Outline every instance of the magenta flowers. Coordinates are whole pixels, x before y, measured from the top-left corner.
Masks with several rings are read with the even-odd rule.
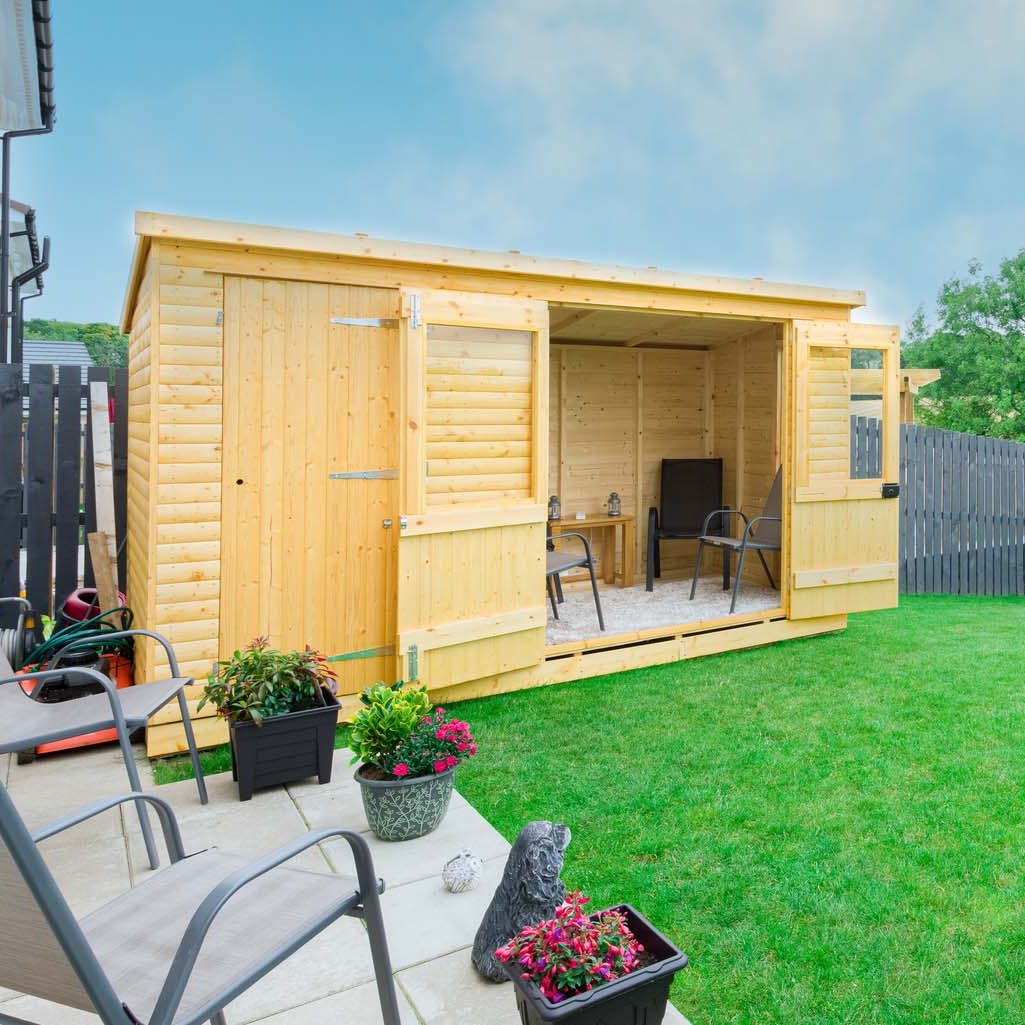
[[[610,910],[589,917],[582,909],[590,900],[577,890],[568,894],[563,904],[556,910],[554,918],[534,926],[528,926],[495,953],[502,962],[517,962],[523,969],[521,978],[533,980],[544,996],[553,1003],[626,975],[638,966],[638,954],[644,950],[632,933],[622,912]]]

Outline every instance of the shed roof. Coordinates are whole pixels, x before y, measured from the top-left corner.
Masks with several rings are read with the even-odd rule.
[[[534,257],[516,251],[500,252],[370,238],[361,234],[350,235],[262,226],[141,211],[136,213],[137,244],[122,317],[121,331],[129,330],[130,314],[151,238],[260,250],[278,250],[332,256],[347,256],[361,260],[413,264],[584,282],[601,282],[690,292],[827,304],[851,308],[865,305],[865,291],[765,281],[760,278],[740,278],[601,264],[575,260]]]
[[[49,365],[53,366],[70,365],[78,365],[82,367],[82,383],[87,384],[87,369],[94,364],[84,344],[80,341],[23,339],[22,356],[24,382],[28,382],[30,365]]]

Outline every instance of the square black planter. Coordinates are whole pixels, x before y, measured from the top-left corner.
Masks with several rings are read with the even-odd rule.
[[[234,777],[238,782],[239,800],[250,800],[256,788],[294,782],[316,775],[322,785],[331,779],[335,736],[339,707],[336,697],[327,688],[322,688],[325,706],[265,719],[261,725],[247,722],[229,724]]]
[[[675,973],[687,965],[687,957],[630,905],[624,904],[611,909],[624,913],[631,931],[647,952],[656,958],[656,962],[634,971],[616,980],[553,1003],[543,996],[535,983],[521,978],[518,964],[514,962],[502,965],[515,985],[518,1012],[523,1025],[545,1025],[552,1022],[561,1025],[660,1025],[665,1015],[670,987]]]

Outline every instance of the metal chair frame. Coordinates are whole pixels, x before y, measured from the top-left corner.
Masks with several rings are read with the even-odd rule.
[[[561,584],[559,574],[569,569],[584,567],[588,569],[600,630],[605,631],[605,626],[590,544],[585,535],[579,532],[562,532],[547,536],[549,550],[546,554],[546,585],[554,618],[559,619],[558,606],[563,600]],[[573,556],[567,552],[558,552],[554,550],[554,542],[565,538],[577,538],[582,542],[584,549],[583,556]],[[562,556],[562,559],[552,560],[554,555]]]
[[[146,722],[127,721],[114,682],[102,673],[86,668],[63,669],[57,668],[62,657],[73,648],[91,647],[127,637],[144,636],[155,640],[163,646],[167,656],[172,679],[182,681],[175,694],[170,692],[164,704],[177,697],[188,748],[201,803],[206,805],[208,797],[184,690],[192,678],[181,678],[177,661],[169,641],[160,634],[142,629],[131,629],[103,634],[101,638],[79,638],[62,647],[53,657],[47,670],[0,678],[0,686],[17,683],[26,700],[34,700],[47,681],[63,678],[72,673],[101,687],[108,697],[110,708],[110,717],[100,717],[85,725],[79,723],[72,729],[54,729],[35,735],[20,735],[0,743],[0,753],[16,751],[86,733],[115,729],[132,791],[142,793],[142,785],[131,748],[130,733]],[[143,804],[138,804],[138,812],[144,841],[151,868],[158,868],[159,860],[151,826]],[[35,683],[31,695],[24,693],[20,686],[27,682]],[[137,684],[142,688],[149,684]]]
[[[363,919],[366,923],[384,1025],[401,1025],[379,898],[385,884],[375,876],[369,846],[360,834],[340,828],[313,831],[233,873],[214,886],[194,911],[171,962],[147,1025],[198,1025],[202,1022],[225,1025],[222,1008],[344,914]],[[358,888],[352,900],[326,904],[324,912],[298,934],[195,1013],[176,1021],[176,1013],[209,931],[225,904],[249,883],[314,846],[336,836],[345,839],[353,852]],[[104,1025],[140,1025],[130,1009],[121,1001],[35,845],[108,810],[130,801],[152,806],[160,820],[171,865],[162,871],[174,873],[176,864],[187,857],[174,811],[167,801],[149,794],[135,793],[103,799],[30,834],[4,786],[0,785],[0,842],[5,843],[9,853]],[[33,1025],[23,1020],[0,1012],[0,1025]]]

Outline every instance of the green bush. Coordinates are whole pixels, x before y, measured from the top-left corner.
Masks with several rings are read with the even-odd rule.
[[[426,688],[405,688],[403,681],[390,685],[381,682],[365,689],[360,696],[362,707],[353,718],[351,726],[351,747],[355,756],[353,760],[384,767],[389,766],[393,754],[410,735],[419,721],[428,713],[431,707]]]
[[[199,707],[212,703],[218,714],[232,722],[252,722],[258,725],[268,718],[325,705],[321,686],[335,692],[335,678],[323,655],[308,647],[301,651],[282,651],[270,648],[266,638],[259,637],[241,651],[236,650],[230,658],[219,662],[208,678]]]

